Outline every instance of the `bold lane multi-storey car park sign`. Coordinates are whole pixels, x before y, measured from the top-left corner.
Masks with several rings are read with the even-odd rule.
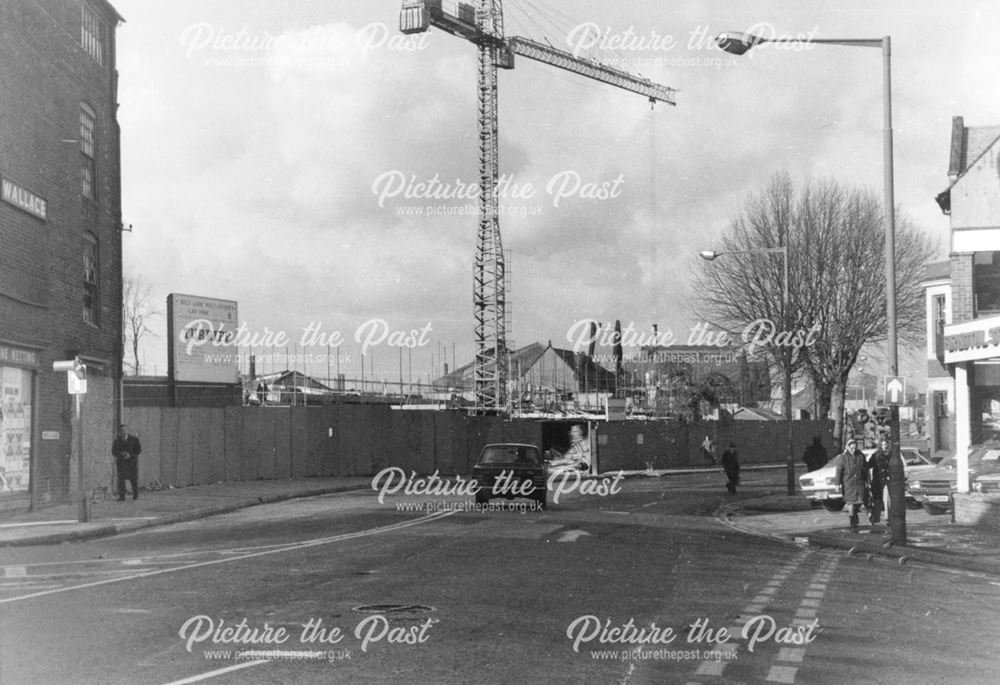
[[[21,186],[6,178],[0,178],[0,195],[3,201],[28,213],[44,221],[47,221],[47,201]]]
[[[168,333],[168,352],[169,374],[173,381],[219,383],[238,383],[239,377],[236,338],[238,325],[237,302],[233,301],[179,294],[170,294],[167,299]]]

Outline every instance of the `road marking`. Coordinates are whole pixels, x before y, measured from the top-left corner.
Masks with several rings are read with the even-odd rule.
[[[55,520],[51,521],[21,522],[14,523],[0,524],[0,528],[12,528],[16,527],[39,526],[51,525],[70,524],[78,523],[78,520]]]
[[[583,530],[574,529],[562,533],[556,542],[576,542],[582,536],[590,536],[590,533]]]
[[[269,660],[255,660],[215,670],[180,680],[170,682],[164,685],[185,685],[209,679],[227,673],[270,662]]]
[[[3,576],[13,578],[19,577],[23,577],[27,576],[27,570],[26,566],[11,566],[3,568]]]
[[[293,543],[281,548],[269,549],[236,556],[199,562],[170,568],[154,570],[53,589],[0,600],[0,604],[9,603],[72,591],[86,589],[114,583],[145,578],[220,564],[303,549],[326,544],[386,533],[434,521],[452,515],[452,510],[431,513],[416,519],[360,531]]]
[[[804,648],[781,647],[775,660],[782,661],[801,662],[804,660],[805,652]]]
[[[709,660],[711,661],[703,661],[699,666],[695,673],[697,675],[721,676],[726,664],[721,661]]]
[[[818,619],[816,618],[817,610],[827,589],[827,582],[832,578],[833,573],[839,562],[839,557],[831,557],[824,562],[811,578],[804,597],[801,601],[791,625],[798,626],[808,626],[815,625]],[[767,682],[788,683],[795,683],[799,666],[792,666],[776,664],[771,666],[766,678]],[[807,645],[800,647],[781,647],[773,660],[777,662],[789,662],[800,664],[804,662],[807,649]]]
[[[731,637],[735,640],[744,640],[748,638],[742,634],[747,622],[762,613],[764,606],[774,600],[774,596],[784,585],[785,581],[796,571],[812,552],[808,550],[801,550],[787,563],[783,566],[765,583],[765,587],[761,588],[750,604],[745,607],[740,615],[734,618],[734,624],[727,628]],[[728,663],[733,662],[710,659],[701,661],[695,672],[695,676],[722,676]],[[730,643],[732,651],[740,648],[739,642]]]
[[[790,683],[794,683],[797,671],[797,667],[783,666],[772,666],[766,678],[767,682]]]
[[[152,613],[152,610],[139,608],[113,608],[109,610],[111,613],[126,614],[148,614]]]

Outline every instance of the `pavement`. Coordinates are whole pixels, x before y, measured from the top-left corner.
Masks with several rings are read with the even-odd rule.
[[[913,561],[1000,576],[1000,531],[953,524],[949,516],[932,516],[921,510],[907,510],[907,545],[893,545],[887,533],[887,521],[872,526],[862,525],[856,534],[848,529],[846,512],[832,513],[812,506],[804,496],[772,493],[764,496],[736,494],[717,511],[717,517],[739,530],[818,547],[846,550],[849,554],[890,557],[903,564]],[[142,492],[137,500],[119,502],[113,499],[91,502],[88,522],[79,522],[79,503],[54,505],[37,511],[0,512],[0,547],[48,545],[98,538],[146,528],[205,518],[261,504],[332,493],[369,490],[372,482],[369,477],[334,477],[220,483]],[[715,469],[673,469],[669,470],[625,472],[626,477],[662,477],[719,470]],[[744,467],[744,472],[768,468],[785,468],[781,466]]]
[[[61,504],[32,511],[0,512],[0,547],[47,545],[98,538],[146,528],[205,518],[253,506],[290,499],[371,488],[371,477],[332,477],[277,480],[261,480],[218,483],[152,491],[141,489],[137,499],[120,502],[113,498],[91,501],[88,522],[80,522],[79,503]]]

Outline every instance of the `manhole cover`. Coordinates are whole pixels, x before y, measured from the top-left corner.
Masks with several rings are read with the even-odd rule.
[[[437,609],[429,606],[416,604],[371,604],[354,607],[354,611],[361,613],[383,614],[402,615],[420,613],[432,612]]]

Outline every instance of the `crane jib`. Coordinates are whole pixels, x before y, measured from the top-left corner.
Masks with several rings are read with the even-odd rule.
[[[590,60],[583,60],[568,52],[521,37],[514,37],[507,41],[513,53],[557,67],[660,101],[675,105],[674,89],[618,69]]]

